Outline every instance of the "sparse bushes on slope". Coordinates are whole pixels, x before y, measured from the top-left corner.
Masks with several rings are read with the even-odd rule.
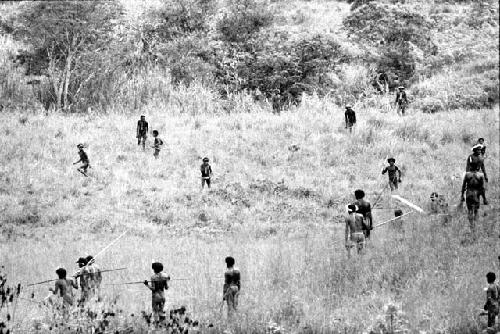
[[[430,113],[460,109],[473,109],[490,108],[499,102],[499,93],[498,76],[499,70],[498,63],[485,59],[476,62],[466,66],[464,69],[450,72],[440,73],[415,85],[413,89],[416,98],[413,107],[424,112]]]
[[[414,53],[416,49],[428,54],[437,52],[436,47],[430,37],[432,23],[421,14],[404,7],[370,2],[354,10],[349,16],[344,19],[344,26],[350,34],[355,37],[362,44],[366,43],[375,50],[373,57],[377,64],[378,70],[386,73],[390,76],[396,75],[400,83],[412,79],[415,73],[416,63]]]

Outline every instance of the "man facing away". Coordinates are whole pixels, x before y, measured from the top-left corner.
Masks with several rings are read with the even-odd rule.
[[[228,317],[231,317],[237,309],[238,305],[238,296],[241,289],[241,284],[240,271],[234,267],[235,263],[235,259],[232,256],[226,257],[225,261],[227,269],[224,275],[225,279],[223,289],[223,301],[227,301],[227,307]]]
[[[359,213],[359,209],[355,204],[351,204],[347,206],[348,215],[345,219],[345,246],[348,253],[348,257],[350,257],[350,252],[352,247],[356,246],[357,252],[358,254],[362,252],[365,242],[365,233],[364,235],[365,228],[364,223],[364,219],[363,214]]]

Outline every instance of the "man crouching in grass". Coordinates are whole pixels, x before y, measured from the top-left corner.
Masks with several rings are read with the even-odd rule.
[[[347,206],[348,215],[345,219],[346,226],[345,227],[345,246],[348,253],[348,257],[350,257],[350,253],[352,246],[353,248],[355,244],[357,248],[357,253],[360,254],[364,247],[365,241],[363,217],[362,213],[358,213],[358,206],[351,204]]]

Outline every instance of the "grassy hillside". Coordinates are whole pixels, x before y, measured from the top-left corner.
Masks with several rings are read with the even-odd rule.
[[[162,261],[170,277],[189,279],[173,281],[167,295],[167,310],[184,304],[193,318],[201,321],[203,333],[278,333],[267,328],[273,323],[284,328],[280,333],[480,333],[487,319],[477,316],[484,303],[485,273],[498,270],[500,224],[498,70],[498,2],[405,2],[397,6],[422,14],[432,21],[431,36],[439,51],[430,57],[413,51],[417,72],[408,90],[411,103],[406,117],[398,117],[393,107],[393,95],[376,95],[371,81],[376,69],[369,60],[374,51],[348,36],[342,22],[351,9],[345,1],[265,1],[274,16],[270,30],[290,32],[292,40],[318,33],[335,39],[347,60],[330,73],[331,90],[322,97],[305,93],[299,105],[274,115],[269,101],[255,99],[251,92],[233,93],[223,100],[211,83],[193,82],[189,87],[172,83],[170,71],[157,65],[123,69],[114,79],[118,81],[107,108],[97,105],[84,113],[67,114],[42,108],[23,68],[12,63],[16,55],[29,47],[4,30],[29,3],[0,4],[0,161],[0,272],[6,273],[9,285],[53,279],[56,266],[63,266],[72,274],[78,257],[98,252],[124,232],[128,232],[97,259],[101,268],[128,267],[126,271],[104,274],[103,308],[118,311],[107,329],[114,333],[149,333],[145,321],[137,314],[151,311],[150,295],[143,285],[108,285],[121,282],[143,280],[151,276],[151,260]],[[432,191],[446,196],[452,212],[452,222],[444,227],[438,217],[413,213],[404,217],[402,229],[391,223],[376,229],[365,255],[348,258],[344,246],[344,206],[354,200],[354,189],[365,189],[369,201],[381,200],[374,211],[376,225],[392,218],[397,207],[408,213],[409,209],[391,198],[381,171],[391,155],[404,174],[398,194],[425,209]],[[19,299],[0,308],[0,319],[17,333],[58,331],[64,334],[99,321],[75,314],[62,329],[55,313],[40,304],[51,285],[44,284],[24,289]],[[466,158],[478,137],[486,138],[489,206],[482,206],[475,233],[471,232],[465,213],[457,209]],[[221,308],[224,257],[234,255],[243,277],[239,320],[229,324]],[[127,20],[122,28],[130,34],[122,45],[132,44],[131,60],[141,48],[136,32],[147,17],[142,15],[151,8],[161,8],[161,1],[123,1]],[[145,153],[137,145],[134,128],[141,112],[146,115],[152,129],[158,129],[165,144],[158,160],[153,159],[151,136]],[[213,189],[201,191],[199,167],[204,156],[210,157],[214,174]],[[76,171],[77,143],[85,143],[92,167],[87,179]],[[344,103],[353,103],[359,121],[352,135],[344,130]],[[195,34],[174,43],[214,42],[215,14],[203,39]]]
[[[151,149],[144,153],[136,144],[134,136],[136,115],[76,116],[24,114],[18,116],[2,115],[2,130],[5,140],[1,181],[2,233],[1,254],[12,281],[31,282],[50,278],[57,264],[71,269],[76,258],[82,254],[95,253],[128,228],[129,233],[103,255],[99,263],[106,268],[128,266],[127,272],[105,276],[105,283],[144,279],[149,276],[150,259],[161,259],[172,277],[190,277],[189,281],[175,281],[168,295],[168,306],[186,305],[196,318],[217,323],[220,318],[218,306],[222,282],[223,257],[234,254],[243,273],[242,332],[255,328],[262,332],[271,319],[294,330],[309,326],[316,332],[346,331],[355,333],[375,325],[384,314],[384,305],[395,302],[408,328],[435,331],[443,329],[458,333],[472,332],[481,327],[477,314],[483,300],[484,274],[493,268],[499,250],[498,201],[498,110],[430,115],[414,114],[404,118],[370,109],[357,108],[359,123],[354,134],[348,135],[342,127],[343,112],[324,100],[308,99],[299,109],[276,116],[260,112],[218,116],[169,116],[152,110],[147,116],[153,128],[158,129],[166,145],[158,160],[153,159]],[[435,218],[413,214],[406,217],[403,236],[388,225],[376,230],[366,256],[347,260],[343,244],[343,226],[340,222],[345,204],[351,201],[354,188],[364,188],[372,202],[386,180],[379,174],[388,156],[395,156],[404,174],[400,195],[423,207],[432,191],[444,194],[452,206],[458,201],[464,164],[471,144],[480,135],[489,143],[486,166],[490,176],[489,197],[492,205],[483,208],[478,228],[479,240],[472,241],[465,214],[456,214],[451,225],[443,228]],[[149,309],[148,293],[139,287],[106,286],[104,294],[109,298],[118,296],[118,305],[128,313]],[[198,166],[203,155],[211,158],[216,180],[211,191],[200,192]],[[70,163],[77,160],[75,144],[86,142],[92,167],[89,178],[82,177]],[[382,197],[382,210],[375,211],[376,223],[393,217],[390,208],[406,208],[391,201],[387,189]],[[21,300],[18,307],[28,314],[41,316],[36,304]],[[34,290],[37,299],[45,296],[46,285]],[[31,323],[29,319],[19,319],[24,329]],[[292,144],[300,147],[296,153],[288,149]],[[123,318],[117,328],[125,328]]]

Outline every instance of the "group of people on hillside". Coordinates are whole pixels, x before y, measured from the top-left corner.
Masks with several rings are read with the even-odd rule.
[[[472,229],[477,218],[481,197],[484,205],[488,204],[486,197],[486,187],[488,180],[484,164],[486,149],[484,138],[479,138],[466,162],[466,172],[463,180],[461,196],[461,203],[465,202],[468,212],[468,217]],[[365,198],[365,192],[358,188],[354,193],[355,201],[347,206],[347,215],[345,219],[345,243],[349,257],[352,248],[356,248],[358,253],[362,252],[374,226],[371,205]],[[169,277],[163,274],[163,265],[156,261],[152,266],[154,274],[149,281],[143,282],[152,292],[152,306],[156,321],[160,324],[164,318],[164,305],[165,301],[164,292],[168,287]],[[235,259],[229,257],[225,259],[228,269],[225,276],[224,297],[228,304],[228,311],[235,311],[238,303],[237,296],[241,288],[240,283],[239,272],[233,268]],[[80,302],[84,302],[90,299],[95,293],[100,283],[91,288],[87,285],[86,270],[92,266],[88,259],[81,258],[79,264],[83,270],[74,275],[74,279],[79,279],[82,292]],[[396,164],[396,159],[391,157],[387,161],[388,165],[382,169],[382,174],[388,174],[388,186],[391,191],[397,191],[402,179],[402,172]],[[429,213],[443,215],[443,222],[447,222],[451,218],[445,198],[434,191],[430,197]],[[65,280],[66,271],[61,268],[56,271],[60,278],[56,284],[53,294],[60,294],[67,304],[72,304],[72,298],[70,292],[72,287],[76,287],[76,283],[67,283],[71,280]],[[201,175],[201,187],[206,186],[211,187],[212,169],[209,163],[209,159],[205,157],[200,167]],[[143,114],[137,124],[137,133],[138,145],[142,145],[144,151],[149,127]],[[400,86],[396,96],[396,103],[398,107],[398,113],[405,114],[405,109],[408,102],[404,87]],[[80,144],[78,145],[80,160],[74,163],[81,162],[80,172],[85,175],[90,166],[88,156],[83,150],[84,146]],[[346,128],[351,131],[356,122],[356,115],[351,105],[347,105],[345,115]],[[154,155],[157,159],[163,142],[158,136],[158,131],[154,130],[152,134],[155,138],[154,147]],[[396,218],[402,215],[402,210],[395,210]],[[97,282],[91,279],[87,282]]]
[[[404,86],[399,86],[396,95],[395,106],[396,104],[398,115],[404,116],[407,107],[409,103],[406,92]],[[356,112],[352,109],[352,105],[348,104],[345,107],[345,114],[344,112],[345,120],[345,129],[348,129],[351,134],[353,128],[356,123]]]

